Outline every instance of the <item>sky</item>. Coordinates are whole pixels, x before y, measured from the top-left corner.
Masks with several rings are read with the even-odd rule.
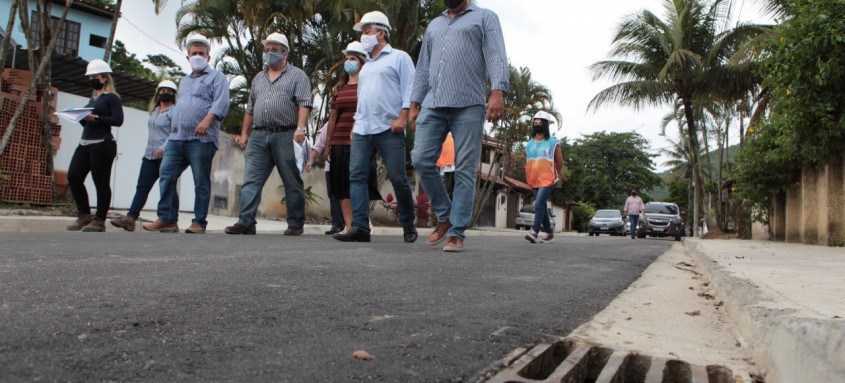
[[[660,155],[660,150],[672,146],[665,138],[677,139],[677,128],[668,128],[666,137],[660,136],[660,126],[663,116],[669,111],[668,107],[642,109],[638,110],[613,105],[605,106],[594,112],[586,109],[593,96],[612,83],[602,80],[594,81],[588,67],[595,62],[608,59],[611,43],[619,24],[625,16],[646,9],[663,16],[663,0],[596,0],[584,2],[553,0],[477,0],[476,5],[496,11],[501,21],[508,56],[513,66],[530,68],[533,79],[551,90],[555,106],[563,120],[558,122],[556,136],[572,139],[598,132],[636,132],[648,139],[651,153]],[[130,52],[142,58],[149,54],[166,54],[189,70],[187,61],[175,42],[175,15],[180,5],[180,0],[170,0],[160,15],[154,13],[152,2],[145,0],[124,1],[122,12],[123,16],[117,27],[116,38],[124,42]],[[755,2],[751,0],[737,0],[733,13],[736,20],[762,22],[771,21],[759,12]],[[654,159],[657,170],[665,170],[666,157],[660,156]],[[734,132],[731,142],[738,142],[737,128]]]

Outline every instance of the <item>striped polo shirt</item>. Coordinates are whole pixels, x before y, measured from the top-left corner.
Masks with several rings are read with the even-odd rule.
[[[297,127],[298,111],[299,107],[312,108],[311,83],[304,71],[288,63],[277,78],[271,82],[267,69],[256,74],[253,80],[247,105],[246,112],[253,116],[253,127]]]
[[[557,147],[558,143],[553,137],[542,141],[530,140],[526,145],[526,182],[532,188],[537,188],[546,187],[554,185],[556,176],[554,160],[556,145]]]
[[[358,84],[347,84],[338,88],[332,97],[331,103],[331,107],[335,112],[337,117],[332,135],[328,140],[328,145],[351,145],[351,134],[355,121],[354,117],[356,112],[358,98],[357,96]]]
[[[477,105],[485,105],[487,100],[488,78],[492,89],[507,92],[509,88],[509,75],[508,62],[502,30],[498,17],[494,12],[471,4],[465,11],[451,18],[446,10],[430,23],[425,33],[416,68],[416,74],[411,100],[427,108],[452,107],[460,108]]]

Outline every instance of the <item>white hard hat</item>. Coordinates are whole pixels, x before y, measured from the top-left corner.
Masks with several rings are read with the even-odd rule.
[[[277,32],[273,32],[266,39],[261,41],[262,44],[273,43],[277,43],[283,45],[286,50],[290,50],[288,40],[285,35]]]
[[[176,85],[173,81],[167,80],[162,80],[158,85],[156,89],[157,90],[161,88],[169,88],[175,91],[179,91]]]
[[[208,39],[204,36],[200,34],[193,33],[193,34],[188,35],[186,39],[186,47],[189,47],[194,44],[204,44],[210,51],[210,43]]]
[[[86,71],[85,76],[89,76],[99,74],[112,73],[112,69],[105,61],[98,59],[94,59],[88,63]]]
[[[555,122],[554,118],[550,113],[543,111],[539,111],[534,115],[533,119],[540,119],[548,121],[550,124]]]
[[[342,51],[344,55],[353,54],[360,54],[367,57],[368,53],[364,50],[363,44],[357,41],[353,41],[348,44],[345,50]]]
[[[384,28],[389,31],[391,28],[387,17],[384,13],[377,11],[374,11],[364,14],[359,23],[355,24],[353,28],[356,31],[362,31],[363,27],[368,24],[375,24],[380,26]]]

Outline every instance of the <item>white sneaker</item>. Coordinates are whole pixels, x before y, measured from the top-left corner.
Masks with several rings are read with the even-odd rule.
[[[536,232],[532,229],[531,228],[527,234],[526,234],[524,238],[530,242],[533,243],[538,243],[538,237]]]

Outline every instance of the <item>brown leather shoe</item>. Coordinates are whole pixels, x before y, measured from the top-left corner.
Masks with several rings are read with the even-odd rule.
[[[289,227],[289,228],[285,230],[283,234],[287,236],[299,236],[303,234],[305,230],[301,227],[295,228],[297,227]]]
[[[135,231],[136,218],[131,216],[125,215],[127,216],[122,216],[116,219],[110,220],[111,225],[116,226],[114,227],[122,228],[127,231]]]
[[[459,252],[463,251],[463,238],[456,236],[449,236],[447,241],[443,248],[443,251],[450,252]]]
[[[95,217],[95,219],[91,221],[88,225],[84,226],[81,230],[83,232],[105,232],[105,222],[104,220],[96,219]]]
[[[240,224],[241,223],[235,223],[234,225],[226,227],[223,231],[227,234],[244,235],[256,235],[256,229],[254,226],[250,228]]]
[[[177,224],[170,224],[158,219],[152,223],[146,224],[142,226],[144,230],[161,232],[166,233],[178,233],[179,229]]]
[[[185,233],[192,234],[205,234],[206,230],[204,227],[203,227],[198,223],[192,223],[189,228],[185,229]]]
[[[438,222],[434,229],[434,231],[428,236],[426,241],[428,245],[436,245],[446,238],[447,231],[453,226],[449,220],[444,222]]]
[[[74,223],[66,227],[66,230],[71,231],[78,231],[93,221],[95,217],[90,214],[79,214],[77,218]]]

